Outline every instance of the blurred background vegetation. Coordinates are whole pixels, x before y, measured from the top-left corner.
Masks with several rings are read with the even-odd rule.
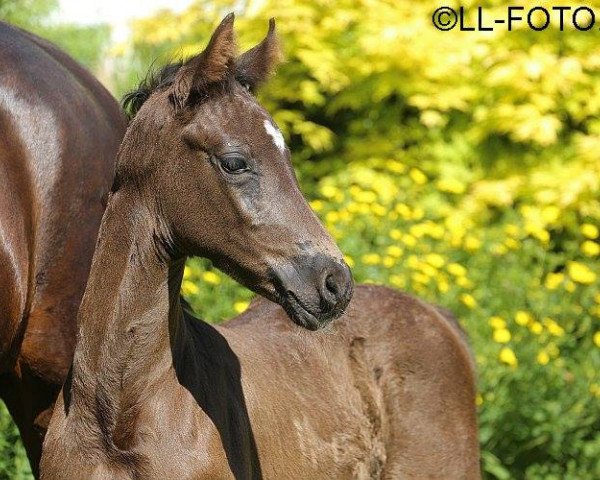
[[[285,133],[304,192],[347,256],[357,282],[380,283],[403,289],[453,310],[470,336],[479,371],[480,432],[483,468],[487,479],[600,479],[600,237],[600,45],[597,31],[559,30],[557,18],[545,32],[531,31],[523,21],[511,32],[440,32],[431,26],[431,14],[440,4],[434,1],[374,0],[198,1],[180,13],[163,11],[133,23],[128,42],[111,45],[108,26],[51,25],[43,21],[56,6],[54,0],[0,0],[0,16],[52,39],[97,73],[117,97],[135,86],[149,68],[200,51],[217,22],[229,11],[236,10],[241,49],[251,46],[265,34],[268,17],[276,17],[287,60],[259,97]],[[244,310],[253,295],[200,259],[189,261],[182,290],[202,318],[217,323]],[[0,410],[0,478],[27,478],[27,468],[15,431],[5,412]],[[482,5],[490,18],[506,18],[504,1],[462,2],[468,11]],[[600,1],[586,2],[600,20]],[[526,7],[553,4],[522,2]]]

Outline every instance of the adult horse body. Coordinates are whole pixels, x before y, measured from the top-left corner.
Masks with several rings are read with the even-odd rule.
[[[102,200],[112,182],[117,149],[127,124],[116,101],[91,75],[65,54],[44,40],[0,21],[0,395],[19,427],[33,470],[37,471],[43,438],[54,402],[71,364],[76,336],[76,314],[88,274],[103,207]]]
[[[264,42],[236,58],[231,14],[218,27],[204,52],[185,63],[168,67],[147,87],[130,97],[139,110],[130,124],[120,150],[114,187],[103,219],[89,279],[79,313],[80,333],[71,374],[59,397],[44,446],[41,474],[45,480],[98,479],[283,479],[410,478],[479,479],[474,377],[468,347],[451,318],[421,301],[386,288],[359,286],[352,297],[352,280],[339,250],[311,211],[298,188],[283,140],[272,120],[250,93],[269,71],[277,54],[273,22]],[[219,328],[195,320],[178,298],[187,255],[203,255],[244,284],[281,306],[260,299],[238,318]]]

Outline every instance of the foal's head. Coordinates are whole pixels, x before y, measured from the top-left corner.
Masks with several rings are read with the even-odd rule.
[[[251,289],[281,304],[295,323],[310,329],[317,329],[340,315],[348,304],[352,293],[352,279],[341,253],[307,204],[300,191],[290,161],[290,153],[278,128],[271,117],[257,102],[252,93],[270,73],[279,54],[273,20],[265,40],[246,53],[236,57],[232,13],[215,30],[206,49],[188,61],[166,67],[152,82],[125,99],[137,112],[129,127],[120,151],[116,184],[118,189],[131,188],[150,207],[166,234],[162,238],[172,256],[198,255],[209,258],[221,269]]]

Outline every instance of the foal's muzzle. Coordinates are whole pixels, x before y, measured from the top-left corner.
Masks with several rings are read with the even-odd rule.
[[[319,254],[315,255],[303,255],[273,271],[277,294],[279,298],[279,302],[294,322],[299,325],[310,330],[316,330],[323,327],[343,313],[351,298],[353,290],[353,283],[350,270],[346,263],[329,256]]]

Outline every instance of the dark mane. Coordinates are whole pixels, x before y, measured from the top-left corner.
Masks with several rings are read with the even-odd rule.
[[[137,88],[125,94],[122,99],[122,106],[130,119],[134,117],[144,103],[154,91],[168,87],[173,84],[176,74],[185,62],[182,60],[176,62],[170,63],[156,71],[151,67],[145,78],[140,83]]]

